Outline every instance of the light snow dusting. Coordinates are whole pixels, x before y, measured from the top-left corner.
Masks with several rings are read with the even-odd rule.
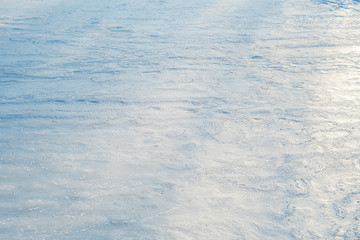
[[[204,0],[193,1],[155,0],[0,0],[0,239],[251,239],[337,239],[360,240],[360,2],[353,0],[326,1],[322,0]]]

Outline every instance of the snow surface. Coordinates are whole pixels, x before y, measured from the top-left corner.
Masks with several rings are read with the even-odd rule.
[[[186,1],[164,0],[0,0],[0,239],[360,239],[360,2],[353,0],[326,1],[322,0],[208,0]]]

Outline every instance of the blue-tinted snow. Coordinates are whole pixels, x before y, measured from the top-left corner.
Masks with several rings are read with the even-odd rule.
[[[207,0],[191,1],[157,0],[153,1],[71,0],[0,0],[0,239],[360,239],[360,29],[360,7],[358,1],[290,0]]]

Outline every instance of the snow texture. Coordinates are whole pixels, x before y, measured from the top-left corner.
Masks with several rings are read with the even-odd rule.
[[[283,239],[360,239],[360,2],[353,0],[326,1],[322,0],[208,0],[186,1],[164,0],[0,0],[0,239]]]

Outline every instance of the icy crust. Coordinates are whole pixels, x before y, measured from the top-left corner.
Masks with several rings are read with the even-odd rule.
[[[184,1],[67,1],[15,0],[10,2],[0,1],[0,142],[0,239],[359,239],[360,197],[360,78],[360,47],[360,6],[356,1],[276,0],[250,1],[216,0]]]

